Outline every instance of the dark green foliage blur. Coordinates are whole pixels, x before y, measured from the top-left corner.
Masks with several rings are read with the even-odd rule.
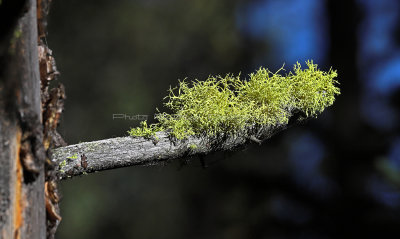
[[[54,51],[61,74],[60,80],[66,85],[69,97],[67,101],[63,128],[74,129],[63,132],[69,143],[123,135],[129,127],[138,125],[138,121],[112,121],[112,114],[123,113],[128,115],[143,114],[153,115],[155,107],[162,107],[162,99],[166,95],[170,85],[176,85],[178,79],[189,77],[206,78],[209,74],[236,73],[246,68],[245,50],[243,41],[235,28],[234,10],[234,1],[183,1],[176,1],[57,1],[53,4],[49,24],[49,45]]]
[[[204,157],[205,165],[197,158],[181,160],[163,167],[135,167],[106,171],[61,182],[61,213],[63,218],[56,236],[60,239],[69,238],[159,238],[163,239],[212,238],[240,239],[257,238],[383,238],[400,227],[400,136],[399,132],[400,86],[399,34],[400,6],[398,0],[351,0],[347,1],[327,0],[125,0],[114,1],[98,0],[54,0],[50,11],[48,45],[52,49],[61,75],[58,80],[65,85],[67,97],[60,132],[69,144],[127,135],[129,128],[138,126],[143,115],[148,115],[148,123],[154,123],[155,108],[166,111],[162,103],[170,87],[178,86],[178,79],[203,80],[212,75],[240,74],[244,77],[262,66],[275,72],[286,62],[285,69],[291,69],[296,61],[314,60],[322,70],[336,69],[341,93],[333,105],[316,118],[279,133],[262,145],[250,145],[233,152],[218,153]]]
[[[155,107],[162,108],[163,97],[167,95],[169,87],[177,84],[178,80],[186,77],[204,79],[211,75],[252,71],[249,59],[259,51],[249,52],[248,41],[241,36],[235,26],[235,15],[236,1],[171,0],[167,1],[54,1],[50,14],[48,39],[49,47],[53,50],[61,75],[58,79],[66,86],[67,98],[60,131],[69,144],[125,135],[128,128],[140,125],[138,120],[113,120],[113,114],[142,115],[153,115]],[[210,158],[221,162],[209,170],[203,170],[197,159],[193,159],[192,165],[180,169],[179,163],[160,168],[147,168],[135,167],[104,172],[63,182],[61,186],[63,197],[61,208],[63,219],[56,238],[245,238],[258,223],[259,217],[268,217],[268,206],[261,196],[254,197],[246,192],[254,193],[231,170],[239,170],[246,175],[250,169],[264,175],[264,171],[256,168],[260,163],[267,172],[272,160],[251,160],[254,153],[262,153],[258,147],[253,151],[235,154],[233,158],[219,154]],[[229,158],[229,162],[223,163],[222,158]],[[235,168],[235,162],[243,166]],[[227,176],[222,176],[226,170]]]

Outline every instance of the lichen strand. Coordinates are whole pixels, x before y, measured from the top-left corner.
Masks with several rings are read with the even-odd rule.
[[[135,128],[131,128],[128,132],[131,136],[142,137],[149,139],[153,138],[157,139],[156,132],[160,131],[164,130],[163,129],[160,124],[152,124],[148,126],[147,123],[147,121],[144,121],[140,122],[140,127]]]
[[[128,132],[131,136],[151,138],[155,137],[155,132],[164,130],[177,139],[184,139],[192,135],[203,135],[214,136],[222,134],[234,134],[247,129],[252,129],[263,126],[273,126],[287,124],[292,112],[301,111],[308,117],[315,117],[327,107],[333,104],[336,95],[340,94],[340,89],[335,86],[339,83],[334,79],[337,75],[336,71],[331,69],[327,72],[320,71],[312,61],[306,61],[308,69],[302,70],[299,62],[294,67],[294,71],[284,76],[280,74],[283,68],[274,73],[262,67],[254,73],[250,74],[249,80],[241,80],[240,76],[227,75],[223,77],[219,76],[215,77],[211,76],[204,81],[196,80],[190,83],[185,80],[179,82],[179,86],[169,90],[165,106],[171,110],[171,114],[163,112],[156,116],[159,122],[148,126],[146,121],[141,122],[141,127],[133,128]]]

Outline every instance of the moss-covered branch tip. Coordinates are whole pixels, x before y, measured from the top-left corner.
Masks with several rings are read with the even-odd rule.
[[[270,127],[287,124],[289,119],[293,112],[302,112],[308,117],[315,117],[334,102],[335,96],[340,94],[340,90],[337,86],[337,72],[331,69],[327,72],[319,70],[317,65],[310,61],[306,61],[307,69],[301,69],[301,63],[294,64],[293,72],[284,75],[280,74],[284,67],[274,73],[265,68],[261,67],[254,73],[250,74],[248,79],[243,80],[238,76],[228,74],[224,77],[220,76],[211,76],[203,81],[196,80],[189,82],[185,79],[179,82],[177,87],[170,89],[164,104],[172,113],[159,113],[156,117],[159,123],[148,125],[144,120],[139,127],[130,129],[128,133],[132,136],[137,137],[154,138],[157,131],[165,131],[171,136],[177,139],[184,139],[192,135],[204,135],[213,136],[221,134],[234,134],[247,129],[256,129],[260,127]]]

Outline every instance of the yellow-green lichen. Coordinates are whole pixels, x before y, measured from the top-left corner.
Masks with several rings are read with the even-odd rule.
[[[58,170],[62,173],[64,173],[63,166],[64,168],[67,164],[66,160],[64,160],[60,163],[59,164],[59,169],[61,170]]]
[[[66,160],[63,160],[59,165],[60,168],[62,168],[66,166]]]
[[[302,111],[307,116],[315,116],[333,103],[336,95],[340,94],[340,89],[335,85],[339,83],[334,79],[337,75],[336,71],[331,69],[327,72],[320,71],[312,61],[307,61],[307,69],[302,70],[299,62],[294,67],[294,71],[286,75],[281,75],[282,68],[274,74],[267,69],[261,67],[254,73],[250,74],[248,80],[243,80],[238,76],[228,75],[224,77],[218,76],[211,76],[204,81],[196,80],[190,83],[185,80],[179,82],[179,86],[169,90],[165,106],[171,110],[172,114],[163,112],[156,116],[159,123],[148,126],[146,121],[141,122],[141,127],[133,128],[128,132],[132,136],[153,137],[158,130],[164,130],[177,139],[184,139],[191,135],[205,134],[209,136],[214,136],[220,134],[234,134],[241,130],[256,126],[271,126],[287,124],[291,113],[295,111]]]
[[[141,127],[133,128],[132,128],[127,132],[132,136],[134,136],[148,138],[153,138],[158,139],[155,133],[158,131],[160,131],[164,129],[158,124],[152,124],[148,126],[147,123],[147,121],[142,121],[140,124]]]
[[[76,159],[79,157],[77,156],[79,155],[75,154],[67,158],[70,159]]]
[[[10,45],[8,50],[9,54],[13,55],[14,53],[15,55],[16,45],[18,40],[22,35],[22,31],[18,26],[17,29],[15,29],[12,36],[10,40]]]
[[[16,29],[14,32],[14,36],[13,34],[14,39],[19,39],[20,38],[22,34],[22,30],[20,29]]]

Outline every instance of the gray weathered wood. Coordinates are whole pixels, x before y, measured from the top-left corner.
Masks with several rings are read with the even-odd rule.
[[[60,167],[58,168],[60,179],[62,179],[92,172],[136,165],[161,165],[170,160],[185,157],[208,154],[216,151],[231,150],[250,142],[255,142],[259,143],[288,126],[289,125],[281,125],[273,127],[260,129],[249,137],[248,133],[239,134],[234,136],[218,137],[190,137],[186,140],[176,141],[170,140],[167,133],[163,132],[157,132],[158,141],[139,137],[123,137],[113,138],[90,142],[86,142],[59,148],[52,150],[52,160]]]

